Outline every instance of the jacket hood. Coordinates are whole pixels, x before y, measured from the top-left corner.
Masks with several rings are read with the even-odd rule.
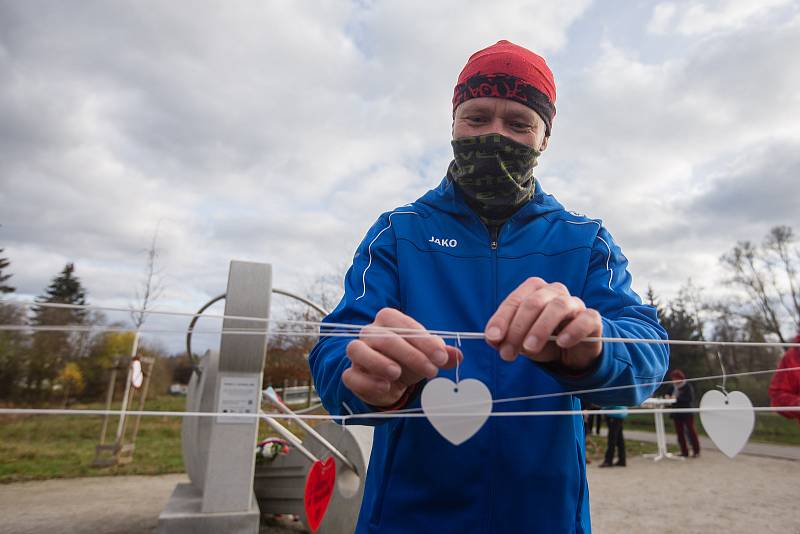
[[[472,217],[476,215],[466,202],[453,181],[446,176],[436,188],[430,190],[416,201],[430,208],[448,213],[457,217]],[[564,206],[552,196],[543,191],[537,178],[535,186],[533,198],[510,217],[517,221],[524,222],[552,212],[564,210]]]

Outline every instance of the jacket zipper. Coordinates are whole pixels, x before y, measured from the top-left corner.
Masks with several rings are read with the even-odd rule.
[[[498,255],[497,253],[500,229],[500,225],[493,225],[489,227],[490,241],[490,245],[492,260],[492,276],[493,298],[493,304],[495,308],[499,305],[498,300]],[[494,358],[492,362],[491,391],[497,391],[497,358]],[[489,503],[494,503],[494,485],[495,481],[492,475],[496,471],[494,465],[489,473],[490,480],[488,485],[489,493]],[[496,520],[494,517],[493,505],[490,504],[489,510],[488,527],[488,532],[493,532],[492,526]],[[494,427],[490,422],[491,442],[495,442],[497,438]]]

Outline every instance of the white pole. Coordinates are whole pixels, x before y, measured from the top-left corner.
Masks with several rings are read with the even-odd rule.
[[[300,418],[278,398],[274,390],[267,389],[267,397],[273,405],[285,414],[288,415],[312,437],[318,441],[321,445],[329,451],[343,464],[354,472],[356,472],[356,469],[352,462],[348,459],[335,447],[312,427],[305,422],[302,418]]]

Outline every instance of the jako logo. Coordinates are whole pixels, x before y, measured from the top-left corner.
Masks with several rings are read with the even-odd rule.
[[[436,238],[432,236],[429,241],[429,243],[434,243],[443,247],[449,248],[453,248],[457,246],[457,240],[453,239],[442,239]]]

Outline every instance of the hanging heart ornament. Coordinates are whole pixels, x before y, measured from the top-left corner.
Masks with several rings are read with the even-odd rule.
[[[304,496],[304,506],[309,529],[313,532],[317,531],[328,508],[334,488],[336,476],[336,466],[333,458],[329,458],[324,462],[318,460],[313,463],[306,480]]]
[[[136,389],[142,388],[143,380],[144,376],[140,359],[139,360],[138,356],[133,359],[131,366],[131,385]]]
[[[700,403],[700,418],[705,431],[719,449],[730,458],[735,457],[745,446],[754,428],[755,415],[751,401],[745,394],[739,391],[728,392],[727,397],[723,392],[716,390],[709,390],[703,396]]]
[[[440,377],[429,381],[424,388],[421,395],[421,403],[423,411],[434,428],[446,439],[455,445],[459,445],[471,437],[482,427],[492,410],[492,399],[490,391],[482,382],[474,379],[465,379],[456,383],[446,378]]]

